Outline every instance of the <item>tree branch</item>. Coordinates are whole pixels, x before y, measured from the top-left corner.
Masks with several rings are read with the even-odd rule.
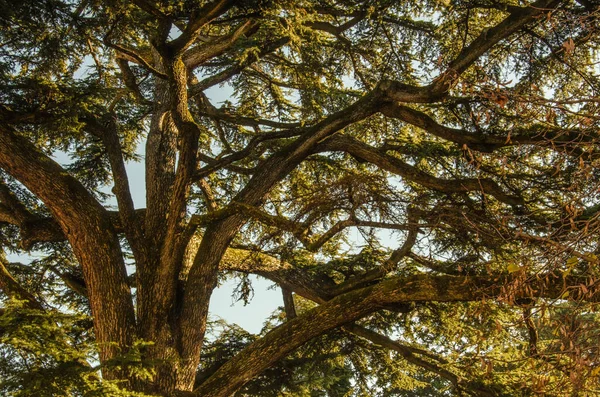
[[[42,304],[36,299],[34,295],[21,286],[17,280],[11,275],[7,268],[9,264],[5,258],[4,253],[0,250],[0,288],[8,297],[19,300],[24,301],[27,307],[31,309],[43,310]]]
[[[136,80],[135,76],[129,66],[127,59],[117,56],[116,61],[117,65],[121,72],[121,77],[125,85],[133,94],[140,104],[150,105],[152,103],[144,97],[141,92]]]
[[[400,353],[407,362],[434,373],[445,379],[449,380],[459,392],[464,391],[473,396],[488,397],[496,397],[497,393],[489,390],[483,385],[478,382],[470,382],[463,379],[454,373],[436,364],[418,357],[417,354],[422,355],[435,360],[444,364],[446,360],[431,353],[414,347],[402,344],[385,336],[355,324],[350,324],[343,327],[347,331],[364,338],[375,344]]]
[[[540,0],[527,6],[519,8],[512,8],[512,13],[501,22],[495,26],[484,30],[481,34],[459,53],[457,57],[449,64],[445,72],[440,75],[430,86],[429,89],[438,96],[448,91],[454,84],[457,78],[461,74],[478,59],[490,49],[499,42],[515,33],[533,21],[537,17],[547,12],[560,4],[562,0]]]
[[[35,218],[35,216],[28,210],[24,204],[19,201],[17,197],[13,194],[5,183],[0,179],[0,202],[4,204],[4,210],[3,212],[7,222],[12,223],[11,220],[20,225]]]
[[[20,227],[21,246],[25,251],[29,251],[34,244],[48,242],[59,242],[67,240],[65,233],[61,229],[60,224],[53,218],[48,218],[36,217],[23,223],[19,223],[16,219],[7,217],[5,222]],[[124,229],[120,215],[118,211],[108,211],[108,215],[116,233],[123,233]],[[142,222],[145,215],[145,209],[137,209],[135,212],[138,219]],[[0,219],[2,219],[2,207],[0,204]]]
[[[111,42],[108,38],[105,37],[104,44],[120,53],[120,57],[125,59],[136,63],[140,65],[152,73],[157,77],[163,79],[167,79],[168,77],[166,74],[157,69],[148,61],[141,55],[134,50],[127,48]]]
[[[202,160],[208,164],[204,167],[198,169],[195,176],[195,180],[201,179],[222,168],[228,168],[236,172],[244,174],[251,174],[250,170],[240,167],[230,165],[247,157],[258,147],[260,143],[271,140],[290,138],[300,135],[306,131],[306,129],[300,128],[294,128],[289,130],[275,131],[258,135],[252,138],[245,148],[216,160],[204,154],[199,154]]]
[[[511,283],[514,279],[511,275],[494,279],[486,277],[465,277],[418,275],[410,277],[399,277],[383,281],[375,285],[350,292],[336,297],[276,328],[249,346],[226,363],[198,388],[194,391],[195,395],[205,397],[223,397],[230,396],[248,381],[307,341],[330,330],[356,320],[381,308],[386,304],[406,302],[443,302],[476,301],[483,299],[505,299],[508,290],[512,299],[539,297],[555,299],[563,296],[565,280],[560,276],[548,275],[531,279],[528,283]],[[598,286],[594,285],[584,295],[583,291],[569,299],[583,299],[594,302],[599,301]],[[567,279],[567,285],[579,285],[580,279]]]
[[[202,27],[208,23],[226,12],[235,5],[236,0],[215,0],[208,3],[193,12],[188,23],[183,32],[179,37],[168,43],[169,50],[175,55],[179,54],[186,50],[197,38]]]
[[[366,285],[374,281],[382,278],[396,268],[398,263],[411,252],[412,248],[416,242],[419,230],[418,223],[418,217],[419,211],[412,208],[408,210],[408,225],[409,223],[408,233],[402,246],[392,252],[389,258],[382,264],[376,268],[360,276],[347,280],[340,284],[336,285],[332,292],[335,295],[339,295]]]
[[[297,317],[292,291],[284,287],[282,287],[282,292],[284,305],[284,309],[286,314],[286,320],[289,321]]]
[[[333,281],[324,275],[320,276],[295,267],[289,263],[275,258],[269,255],[245,249],[229,248],[225,254],[220,264],[220,270],[255,274],[270,280],[291,291],[305,298],[318,303],[322,303],[334,297],[328,292],[336,285]]]
[[[480,191],[492,195],[498,200],[510,205],[523,205],[524,201],[521,197],[506,194],[493,180],[485,178],[479,179],[441,179],[431,175],[412,166],[395,157],[386,154],[383,150],[372,147],[349,136],[340,134],[337,134],[323,141],[315,150],[320,152],[327,151],[343,151],[348,153],[359,159],[369,162],[376,165],[385,170],[401,176],[407,180],[417,183],[425,187],[448,193],[454,193],[476,191]]]
[[[254,29],[258,26],[258,21],[247,20],[231,33],[220,37],[209,42],[192,48],[183,55],[183,61],[187,68],[193,69],[208,60],[212,58],[220,55],[233,46],[238,39]]]
[[[249,56],[245,58],[245,60],[226,69],[221,72],[206,78],[195,84],[190,87],[190,98],[215,85],[220,84],[241,71],[245,68],[259,59],[285,45],[290,41],[290,37],[282,37],[270,43],[266,43],[258,54],[254,56]]]
[[[585,138],[581,130],[563,129],[539,125],[522,128],[515,128],[504,136],[498,136],[489,134],[475,133],[462,129],[451,128],[438,124],[433,118],[422,112],[402,105],[389,103],[383,106],[381,111],[385,116],[398,119],[420,128],[433,135],[458,144],[467,145],[473,149],[484,152],[491,152],[498,148],[520,144],[537,144],[544,143],[550,146],[554,144],[568,144],[577,139]]]
[[[133,341],[135,319],[125,267],[119,242],[106,211],[82,185],[59,165],[41,152],[32,144],[9,126],[0,125],[0,166],[42,200],[58,222],[63,232],[67,237],[79,262],[83,268],[84,277],[88,286],[92,313],[94,317],[96,336],[98,340],[101,360],[106,360],[114,356],[122,348],[129,346]]]
[[[454,60],[450,62],[445,72],[441,73],[430,85],[423,87],[412,86],[398,81],[387,80],[382,82],[380,86],[388,100],[394,102],[417,103],[428,103],[440,100],[454,85],[460,75],[480,57],[500,41],[508,37],[532,22],[535,18],[560,4],[561,0],[540,0],[530,5],[514,10],[510,15],[497,25],[485,30],[456,56]]]
[[[261,119],[233,114],[226,110],[217,108],[211,104],[207,97],[202,93],[197,95],[202,97],[201,103],[203,106],[204,114],[214,118],[238,125],[243,125],[253,127],[257,127],[263,125],[269,127],[283,129],[293,129],[303,126],[298,122],[294,123],[273,121],[274,120]]]
[[[119,139],[116,120],[113,115],[109,114],[104,116],[102,121],[99,122],[93,119],[88,120],[88,124],[96,136],[100,137],[107,151],[113,176],[114,186],[112,190],[116,197],[119,209],[118,213],[126,236],[131,246],[133,254],[138,264],[146,262],[146,251],[142,225],[137,218],[129,185],[129,181],[122,154],[121,145]]]

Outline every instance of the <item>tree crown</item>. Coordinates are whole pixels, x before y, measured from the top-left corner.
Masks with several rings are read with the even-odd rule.
[[[5,253],[36,253],[39,257],[27,265],[8,261],[2,253],[0,284],[6,303],[0,317],[0,337],[6,393],[56,393],[35,382],[26,387],[24,371],[54,380],[71,370],[59,387],[77,393],[135,393],[214,396],[243,395],[482,395],[594,393],[598,385],[597,322],[598,232],[599,8],[591,1],[278,1],[92,1],[43,0],[0,5],[0,246]],[[250,335],[234,325],[208,323],[208,303],[219,278],[241,274],[240,298],[249,298],[251,273],[271,280],[283,289],[284,307],[270,319],[260,335]],[[127,164],[136,160],[145,162],[145,207],[133,203]],[[42,348],[34,339],[56,339],[56,344]],[[205,338],[206,327],[214,330],[214,339]],[[57,163],[57,153],[70,160]]]

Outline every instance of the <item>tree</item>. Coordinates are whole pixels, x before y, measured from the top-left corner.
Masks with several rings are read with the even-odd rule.
[[[166,396],[293,395],[590,395],[599,388],[598,321],[599,133],[599,8],[595,1],[328,1],[151,1],[45,0],[1,3],[0,106],[0,243],[5,253],[37,253],[39,258],[27,265],[1,260],[0,285],[5,298],[0,323],[4,393],[155,394]],[[282,288],[286,310],[274,316],[261,335],[250,335],[233,326],[214,324],[216,339],[205,340],[209,299],[221,275],[234,274],[267,277]],[[125,163],[142,160],[145,165],[145,208],[134,207]],[[214,87],[232,91],[227,102],[214,102]],[[64,380],[50,392],[42,379]],[[71,156],[61,165],[55,158],[59,154]],[[244,277],[241,292],[249,290]]]

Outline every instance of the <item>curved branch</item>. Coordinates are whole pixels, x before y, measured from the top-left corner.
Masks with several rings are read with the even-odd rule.
[[[335,284],[325,276],[316,274],[307,275],[306,271],[297,269],[289,263],[283,262],[264,254],[258,254],[251,260],[237,252],[241,250],[230,249],[221,264],[223,270],[257,274],[279,284],[284,294],[284,299],[293,292],[304,298],[311,300],[317,303],[322,304],[334,297]],[[403,344],[375,332],[354,324],[344,325],[344,330],[364,338],[376,344],[398,352],[409,362],[434,373],[452,382],[458,390],[464,390],[476,396],[495,396],[480,384],[463,379],[452,372],[418,356],[423,356],[442,364],[447,364],[447,360],[426,350]],[[386,309],[404,312],[413,308],[411,304],[401,303],[386,305]],[[286,307],[286,313],[290,310]]]
[[[106,211],[84,187],[58,164],[41,152],[25,138],[19,135],[12,127],[0,125],[0,166],[42,200],[51,212],[69,241],[79,262],[82,266],[85,280],[88,287],[96,334],[100,348],[101,360],[106,360],[117,354],[120,348],[125,348],[132,343],[135,323],[133,305],[127,280],[127,275],[119,242]]]
[[[383,281],[375,285],[350,292],[336,297],[276,328],[249,346],[225,364],[198,388],[193,395],[205,397],[223,397],[230,396],[248,381],[309,340],[328,331],[363,317],[381,308],[387,304],[407,302],[443,302],[476,301],[483,299],[497,299],[505,296],[507,284],[511,286],[510,293],[512,299],[542,297],[554,299],[564,297],[564,281],[569,285],[578,285],[581,280],[551,275],[536,278],[527,283],[510,283],[515,278],[508,276],[495,278],[418,275],[410,277],[399,277]],[[571,294],[573,299],[583,299],[594,302],[599,301],[598,287],[595,286],[582,295]]]
[[[134,62],[140,65],[152,73],[157,77],[163,79],[167,79],[168,77],[166,74],[160,71],[153,66],[143,56],[139,54],[134,50],[127,48],[111,42],[107,38],[104,40],[104,44],[111,48],[115,49],[120,54],[121,58]]]
[[[186,67],[192,69],[200,65],[211,58],[221,55],[232,46],[238,39],[258,26],[258,22],[249,20],[243,23],[230,34],[220,37],[209,42],[192,48],[183,55],[183,60]]]
[[[524,200],[517,196],[513,196],[506,193],[492,179],[459,179],[455,180],[438,178],[414,167],[396,158],[385,153],[383,150],[372,147],[349,136],[338,134],[322,142],[316,150],[320,152],[327,151],[344,151],[359,159],[369,162],[376,165],[385,170],[401,176],[407,180],[417,183],[425,187],[448,193],[455,193],[475,191],[481,191],[491,195],[500,201],[510,205],[524,205]]]

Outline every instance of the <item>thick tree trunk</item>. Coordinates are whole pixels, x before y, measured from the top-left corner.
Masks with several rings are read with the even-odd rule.
[[[176,389],[177,370],[180,360],[176,350],[168,304],[173,302],[167,302],[168,297],[162,292],[166,285],[175,281],[161,277],[159,269],[164,268],[163,255],[165,240],[168,233],[167,218],[175,177],[177,129],[170,113],[170,104],[172,100],[168,82],[157,78],[155,86],[155,107],[151,122],[146,148],[146,215],[144,228],[148,253],[147,263],[137,265],[138,300],[137,299],[138,331],[140,339],[154,343],[148,349],[146,358],[159,362],[155,379],[145,391],[165,395],[171,394]],[[165,258],[170,262],[176,258]]]
[[[126,350],[133,343],[135,324],[133,305],[122,254],[117,236],[107,212],[79,182],[68,174],[55,162],[36,149],[31,143],[11,129],[0,125],[0,166],[23,184],[46,204],[54,216],[71,245],[76,256],[83,269],[89,300],[94,321],[94,326],[101,362],[105,362]],[[108,369],[103,373],[106,378],[119,376]]]
[[[192,390],[194,382],[196,371],[200,361],[200,353],[203,343],[206,327],[210,297],[216,285],[219,264],[231,241],[242,224],[240,217],[230,217],[207,228],[201,242],[188,276],[188,281],[185,286],[184,297],[178,319],[179,338],[182,358],[182,370],[178,382],[181,390]]]
[[[203,338],[183,341],[179,338],[178,317],[181,282],[180,274],[183,268],[185,249],[195,229],[186,225],[187,203],[190,185],[195,171],[199,131],[187,109],[187,73],[181,59],[172,60],[156,52],[155,61],[169,78],[164,80],[157,79],[155,86],[155,107],[146,149],[147,197],[146,236],[152,236],[148,242],[150,255],[147,265],[139,266],[139,294],[138,303],[139,333],[142,338],[155,344],[149,348],[148,358],[164,363],[158,365],[153,391],[168,395],[178,390],[191,389],[189,378],[193,379],[199,360],[199,354],[191,360],[194,364],[192,369],[186,354],[186,344],[197,343],[201,346]]]

